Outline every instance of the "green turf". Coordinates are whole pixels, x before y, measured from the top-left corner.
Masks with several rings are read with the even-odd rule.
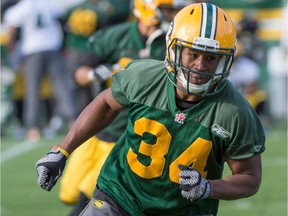
[[[220,201],[219,216],[226,216],[230,215],[237,216],[269,216],[273,215],[282,216],[287,216],[287,129],[286,125],[281,124],[281,126],[277,125],[267,132],[266,150],[262,156],[262,166],[263,172],[262,183],[260,189],[256,195],[252,197],[234,201]],[[224,173],[228,173],[227,166]]]
[[[59,191],[59,185],[56,186],[52,192],[47,192],[38,187],[36,181],[35,162],[45,153],[51,149],[51,146],[57,143],[59,139],[57,140],[44,140],[39,143],[33,143],[36,147],[36,148],[28,152],[6,161],[1,164],[1,215],[6,216],[49,216],[68,215],[69,210],[70,208],[66,206],[59,201],[57,191]],[[4,145],[14,146],[19,145],[19,141],[8,139],[4,138],[2,141],[1,146],[5,151],[1,150],[1,153],[7,151],[7,146]],[[4,154],[2,154],[3,159]]]
[[[36,181],[35,166],[35,162],[48,151],[51,147],[59,142],[61,137],[51,140],[41,140],[41,142],[30,145],[25,144],[25,142],[6,137],[1,140],[1,216],[67,216],[71,208],[62,204],[58,198],[59,186],[58,184],[51,192],[47,192],[38,187]],[[287,130],[286,125],[276,125],[269,130],[267,137],[266,151],[263,155],[263,178],[261,187],[258,193],[254,197],[233,201],[221,201],[218,216],[269,216],[273,215],[282,216],[287,216]],[[11,149],[18,149],[24,146],[31,149],[25,153],[17,155],[10,154]],[[228,173],[227,167],[224,174]]]

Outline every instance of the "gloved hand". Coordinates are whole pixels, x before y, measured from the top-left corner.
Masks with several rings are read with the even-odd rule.
[[[106,64],[107,65],[103,65],[105,64],[101,65],[90,71],[89,71],[88,75],[88,79],[90,80],[94,80],[96,79],[100,81],[101,82],[107,81],[112,75],[112,65]]]
[[[130,63],[133,59],[126,57],[121,57],[118,62],[112,65],[113,64],[104,64],[100,65],[94,69],[88,72],[87,76],[88,80],[93,81],[96,79],[97,80],[101,82],[105,82],[106,81],[110,83],[106,85],[109,86],[107,87],[111,86],[111,78],[113,74],[117,72],[126,67],[128,63]]]
[[[179,164],[178,166],[180,170],[181,170],[179,175],[180,177],[180,184],[181,194],[184,198],[189,199],[192,201],[194,201],[207,198],[210,194],[211,190],[211,187],[209,181],[203,178],[202,177],[200,173],[196,170],[190,167]]]
[[[36,165],[37,181],[38,185],[44,189],[45,190],[49,191],[53,188],[57,181],[60,177],[65,166],[67,160],[69,156],[69,153],[60,147],[56,146],[54,146],[47,154],[39,160],[37,161]]]

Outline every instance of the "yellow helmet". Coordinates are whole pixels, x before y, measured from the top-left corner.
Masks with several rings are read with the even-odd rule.
[[[230,70],[234,57],[236,37],[235,27],[230,17],[220,8],[210,3],[195,3],[183,8],[174,18],[166,35],[166,47],[167,45],[165,64],[168,70],[168,76],[171,82],[177,87],[190,94],[201,96],[210,95],[220,91],[220,86],[223,87]],[[182,74],[184,69],[189,74],[194,72],[192,70],[184,67],[181,64],[180,54],[183,47],[186,47],[190,49],[217,54],[222,56],[214,73],[210,75],[211,77],[207,83],[200,85],[195,85],[188,82]],[[176,81],[180,76],[180,81],[184,87],[178,85]],[[216,87],[214,91],[210,93],[212,85],[214,88],[216,84]],[[201,72],[197,71],[195,73],[201,74]],[[207,73],[202,72],[207,77]],[[218,84],[223,83],[223,86]]]
[[[164,7],[179,10],[188,5],[195,2],[194,0],[134,0],[134,7],[133,11],[134,15],[146,25],[148,26],[152,26],[157,25],[161,22],[163,18],[160,10],[160,7]]]

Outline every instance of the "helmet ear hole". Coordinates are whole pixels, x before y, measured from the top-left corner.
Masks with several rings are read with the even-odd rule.
[[[191,10],[190,14],[191,16],[194,12],[194,9],[192,9],[192,12]]]

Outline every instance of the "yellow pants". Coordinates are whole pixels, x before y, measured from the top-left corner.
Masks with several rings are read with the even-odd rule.
[[[91,198],[93,194],[98,176],[101,169],[108,155],[112,149],[115,143],[113,142],[107,142],[100,140],[96,137],[92,137],[75,150],[71,155],[68,161],[66,166],[62,178],[61,176],[59,197],[61,201],[67,204],[75,204],[77,201],[80,192],[84,193],[88,198]]]

